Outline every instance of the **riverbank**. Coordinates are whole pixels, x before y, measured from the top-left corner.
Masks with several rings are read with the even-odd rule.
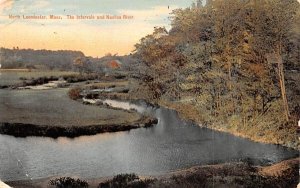
[[[253,166],[249,163],[228,163],[213,165],[196,166],[191,168],[170,172],[163,175],[153,176],[140,176],[138,181],[142,182],[140,188],[153,187],[158,187],[162,188],[170,187],[174,188],[193,187],[247,187],[251,188],[262,187],[273,187],[275,186],[281,188],[293,188],[297,186],[299,177],[298,173],[300,158],[293,158],[295,159],[286,160],[279,163],[264,167],[260,166]],[[7,182],[7,184],[16,188],[36,188],[51,187],[48,182],[58,177],[47,178],[38,180],[26,181],[17,181]],[[104,177],[100,178],[87,180],[90,188],[97,188],[100,183],[108,182],[113,180],[113,177]],[[72,177],[76,179],[80,177]],[[129,186],[131,182],[127,182]]]
[[[100,133],[126,131],[133,129],[150,127],[157,123],[157,119],[148,117],[141,117],[141,118],[133,122],[128,123],[116,124],[89,125],[83,126],[64,126],[42,125],[27,124],[19,123],[0,123],[0,134],[4,134],[13,136],[18,137],[39,136],[55,138],[62,137],[68,137],[72,138],[80,136],[89,135],[94,135]]]
[[[289,126],[282,128],[277,129],[277,127],[271,128],[268,130],[264,129],[264,127],[260,127],[254,126],[239,128],[237,126],[225,125],[220,122],[216,121],[212,123],[203,124],[203,119],[204,119],[203,115],[195,105],[187,102],[174,102],[166,100],[159,100],[157,103],[162,106],[172,109],[178,112],[179,116],[183,119],[195,122],[201,126],[206,127],[210,129],[228,133],[232,134],[236,136],[252,140],[253,141],[263,143],[280,145],[298,150],[299,150],[299,141],[297,138],[297,125],[291,127]]]
[[[17,69],[6,69],[0,68],[0,72],[6,72],[4,71],[13,72],[30,72],[33,70],[31,69],[25,69],[27,68],[21,69],[23,68]]]
[[[131,88],[126,92],[104,92],[97,96],[98,98],[105,99],[133,101],[142,99],[146,101],[150,104],[154,104],[177,111],[180,117],[185,120],[191,121],[200,126],[214,130],[228,133],[233,135],[251,140],[256,142],[279,145],[299,150],[300,144],[297,134],[297,126],[290,122],[276,122],[277,120],[272,113],[266,113],[264,117],[257,117],[257,122],[249,122],[248,125],[241,125],[239,120],[235,121],[232,119],[227,119],[223,117],[212,116],[209,112],[203,110],[193,102],[193,99],[179,100],[170,100],[166,97],[156,100],[151,99],[149,96],[150,91],[140,85],[138,80],[131,79],[130,82],[122,83],[121,87],[126,88]],[[98,87],[94,83],[88,86],[91,87]],[[106,83],[106,88],[113,85]]]
[[[72,100],[68,97],[67,92],[68,89],[53,89],[49,90],[1,90],[0,95],[0,113],[6,116],[0,116],[0,133],[11,135],[18,137],[35,136],[44,136],[56,138],[61,136],[72,137],[87,135],[92,135],[100,133],[109,132],[125,131],[142,127],[148,127],[157,123],[157,119],[150,117],[146,117],[134,111],[110,108],[103,106],[89,105],[85,105],[80,102]]]
[[[279,163],[264,167],[258,166],[253,166],[248,163],[229,163],[213,165],[198,166],[187,169],[182,170],[173,172],[159,177],[157,185],[160,187],[172,187],[176,188],[183,187],[248,187],[273,187],[292,188],[296,187],[299,179],[299,175],[298,174],[300,158],[296,158],[294,159],[287,160]]]
[[[78,73],[70,71],[62,71],[54,70],[50,71],[44,70],[34,70],[30,71],[26,69],[22,70],[13,69],[11,70],[4,69],[0,69],[0,89],[14,89],[19,87],[32,86],[49,83],[47,82],[51,81],[55,81],[60,79],[64,77],[65,78],[76,77],[73,75],[79,75]]]
[[[272,113],[266,113],[264,117],[257,117],[256,122],[248,122],[248,124],[240,124],[240,117],[236,117],[236,120],[230,118],[214,116],[209,112],[204,110],[205,108],[198,105],[193,102],[193,98],[188,98],[180,100],[169,100],[166,96],[158,100],[153,100],[149,95],[150,91],[143,87],[138,80],[133,80],[127,83],[128,85],[124,85],[122,86],[131,89],[127,92],[112,92],[102,93],[97,97],[107,99],[132,101],[141,99],[146,101],[151,104],[155,104],[177,111],[180,117],[185,120],[191,121],[200,126],[219,131],[229,133],[236,136],[249,139],[256,142],[280,145],[298,150],[300,147],[300,143],[297,134],[297,125],[293,125],[293,123],[277,122],[277,120]]]

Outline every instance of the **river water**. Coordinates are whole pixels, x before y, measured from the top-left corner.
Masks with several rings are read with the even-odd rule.
[[[105,101],[109,104],[123,106],[127,108],[136,108],[140,112],[153,114],[159,119],[159,123],[155,127],[137,129],[126,132],[100,134],[93,136],[84,136],[73,139],[65,138],[58,138],[58,139],[34,137],[20,138],[4,135],[0,135],[0,179],[4,181],[34,179],[56,176],[78,176],[86,179],[103,177],[115,175],[121,173],[137,173],[141,175],[156,175],[175,170],[190,167],[195,165],[247,160],[262,165],[274,163],[282,160],[297,156],[297,151],[274,145],[257,143],[228,134],[210,130],[188,122],[181,120],[175,111],[163,108],[152,108],[141,102],[132,106],[127,103],[117,103],[113,101]]]

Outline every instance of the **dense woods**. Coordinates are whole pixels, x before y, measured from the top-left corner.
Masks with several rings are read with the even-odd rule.
[[[76,58],[85,57],[83,53],[79,51],[61,50],[56,51],[46,50],[21,49],[17,48],[11,49],[4,48],[0,48],[0,64],[2,64],[2,68],[28,68],[33,69],[35,68],[50,69],[71,70],[73,67],[73,62]]]
[[[151,93],[150,98],[157,101],[166,100],[193,107],[197,112],[194,118],[205,125],[243,134],[257,140],[268,140],[268,142],[279,143],[295,147],[297,140],[296,132],[300,111],[299,65],[300,59],[300,14],[299,3],[295,0],[215,0],[204,3],[198,1],[188,8],[174,10],[171,17],[172,28],[168,31],[164,28],[156,28],[152,34],[142,38],[136,46],[135,55],[141,62],[138,71],[143,81],[141,84]]]

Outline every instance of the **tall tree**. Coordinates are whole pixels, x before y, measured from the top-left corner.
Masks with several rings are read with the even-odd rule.
[[[277,64],[278,81],[281,93],[283,107],[285,116],[287,121],[289,120],[290,114],[288,101],[286,91],[284,71],[284,65],[283,52],[285,40],[288,36],[290,31],[293,26],[294,21],[297,11],[299,11],[299,3],[295,0],[265,0],[261,2],[260,6],[256,6],[255,13],[256,18],[254,19],[255,29],[255,35],[257,48],[264,53],[270,62]]]

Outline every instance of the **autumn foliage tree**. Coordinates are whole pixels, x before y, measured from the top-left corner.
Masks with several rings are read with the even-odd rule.
[[[295,0],[216,0],[206,1],[206,5],[194,4],[189,8],[174,10],[171,15],[171,28],[169,32],[162,28],[156,28],[152,34],[145,37],[136,46],[136,55],[147,70],[143,72],[144,82],[151,85],[150,91],[156,91],[155,98],[159,99],[168,98],[169,100],[188,101],[199,109],[203,122],[236,125],[236,129],[246,128],[250,126],[262,125],[267,127],[295,123],[295,118],[291,118],[297,108],[297,104],[291,100],[294,96],[287,93],[297,93],[296,88],[287,87],[285,69],[296,69],[297,64],[300,60],[299,52],[300,38],[299,20],[300,16],[300,4]]]
[[[89,61],[90,60],[84,57],[77,57],[75,60],[74,58],[73,65],[75,68],[76,69],[80,72],[80,74],[86,73],[90,71],[90,68],[91,62]]]

